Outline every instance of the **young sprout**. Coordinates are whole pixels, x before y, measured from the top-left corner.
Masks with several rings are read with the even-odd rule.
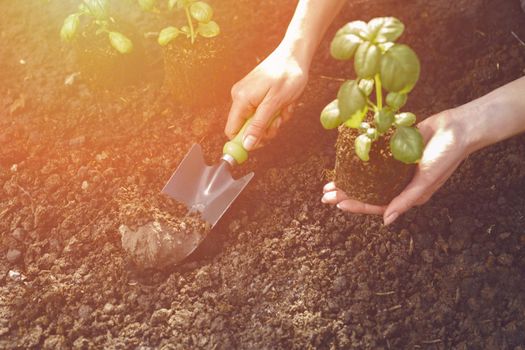
[[[354,80],[347,80],[341,85],[336,99],[326,106],[321,113],[321,123],[325,129],[334,129],[341,125],[359,130],[361,134],[355,139],[355,152],[361,160],[368,161],[372,144],[381,136],[387,133],[392,128],[396,128],[390,140],[390,149],[394,158],[402,162],[409,164],[418,162],[422,155],[424,144],[420,133],[413,125],[417,117],[412,113],[398,113],[406,103],[408,95],[415,85],[420,76],[420,62],[413,50],[406,45],[394,43],[404,32],[404,23],[393,17],[372,18],[368,23],[361,21],[351,21],[338,30],[330,45],[330,52],[335,59],[342,60],[354,59],[354,69],[358,78]],[[369,110],[373,112],[372,126],[368,123],[363,122]],[[375,101],[370,97],[375,87]],[[383,88],[388,94],[383,102]]]
[[[133,49],[133,42],[122,33],[110,30],[111,25],[114,23],[114,19],[108,15],[108,0],[83,0],[81,4],[78,7],[78,11],[70,15],[65,19],[60,32],[60,35],[63,40],[68,42],[73,40],[77,35],[81,22],[82,17],[88,19],[89,23],[93,23],[98,27],[95,33],[96,35],[107,34],[109,42],[113,48],[122,54],[130,53]]]
[[[161,30],[158,37],[158,43],[163,46],[168,44],[180,34],[183,34],[190,39],[192,44],[193,44],[199,35],[206,38],[211,38],[220,34],[220,28],[218,24],[212,20],[214,12],[211,6],[207,3],[203,1],[189,0],[168,0],[168,7],[171,11],[176,8],[184,11],[187,23],[183,26],[179,28],[172,26],[167,27]]]

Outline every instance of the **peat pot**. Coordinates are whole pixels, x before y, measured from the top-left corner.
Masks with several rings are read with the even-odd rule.
[[[405,164],[393,158],[389,148],[389,141],[393,133],[392,129],[373,143],[369,154],[370,158],[368,162],[361,161],[355,153],[354,146],[355,139],[359,134],[357,130],[343,126],[339,126],[339,133],[336,144],[336,159],[333,177],[337,187],[345,192],[350,198],[374,205],[386,205],[402,191],[412,179],[416,168],[415,164]]]
[[[234,82],[234,76],[229,52],[219,37],[213,38],[206,38],[198,37],[193,44],[186,38],[178,38],[167,45],[164,51],[164,66],[165,72],[164,85],[176,103],[189,107],[205,107],[229,100],[229,93]]]
[[[95,25],[88,26],[75,40],[74,44],[75,56],[81,76],[90,86],[96,89],[113,89],[132,85],[143,81],[145,72],[145,52],[140,40],[142,40],[133,26],[117,21],[110,30],[121,32],[133,42],[133,50],[129,53],[123,54],[118,52],[115,48],[111,46],[107,33],[102,33],[96,34],[97,28]]]

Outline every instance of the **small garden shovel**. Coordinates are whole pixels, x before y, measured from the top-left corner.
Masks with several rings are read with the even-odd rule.
[[[248,157],[248,153],[242,145],[242,136],[250,120],[249,118],[234,139],[225,143],[223,150],[223,155],[219,163],[211,166],[205,164],[201,148],[198,144],[194,144],[163,189],[162,193],[186,205],[191,212],[200,212],[202,218],[213,227],[218,221],[254,176],[253,172],[248,174],[241,178],[236,180],[231,176],[231,168],[246,161]]]

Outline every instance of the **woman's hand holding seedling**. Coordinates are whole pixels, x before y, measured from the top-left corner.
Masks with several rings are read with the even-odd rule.
[[[238,133],[246,120],[253,115],[250,125],[246,129],[243,136],[243,147],[250,151],[260,145],[263,139],[273,137],[282,123],[290,118],[294,103],[302,93],[307,82],[309,68],[314,52],[329,24],[345,0],[327,0],[323,1],[305,0],[300,0],[285,37],[277,49],[273,52],[243,79],[232,87],[232,95],[233,101],[225,129],[226,135],[231,139]]]
[[[525,131],[525,101],[522,96],[525,89],[525,78],[521,78],[463,106],[446,111],[430,117],[417,125],[425,141],[426,146],[413,179],[403,192],[395,198],[386,206],[374,206],[351,199],[344,192],[337,189],[333,182],[327,184],[324,188],[323,203],[333,204],[342,210],[356,213],[373,214],[382,214],[386,225],[390,224],[402,214],[414,206],[424,204],[446,181],[465,158],[470,154],[482,148]]]

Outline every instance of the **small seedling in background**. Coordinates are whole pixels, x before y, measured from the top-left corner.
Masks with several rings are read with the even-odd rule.
[[[185,12],[187,24],[179,28],[173,26],[169,26],[161,30],[158,37],[158,43],[163,46],[166,45],[176,38],[179,34],[183,34],[190,39],[192,44],[193,44],[199,35],[206,38],[211,38],[220,34],[220,29],[217,23],[212,20],[213,16],[213,8],[207,3],[202,1],[190,0],[168,0],[168,7],[171,11],[176,8]],[[139,0],[139,2],[147,3],[152,9],[155,5],[155,0]]]
[[[355,140],[355,152],[361,160],[368,161],[372,144],[392,128],[396,128],[390,140],[390,149],[394,158],[406,164],[417,163],[422,155],[424,144],[422,136],[414,126],[417,117],[412,113],[400,113],[400,109],[405,105],[409,93],[415,85],[420,75],[420,62],[414,51],[406,45],[394,43],[404,32],[404,23],[393,17],[372,18],[368,23],[361,21],[350,22],[337,31],[330,48],[331,54],[335,59],[342,60],[354,59],[354,69],[358,78],[343,83],[338,92],[337,98],[326,106],[320,115],[321,123],[326,130],[343,126],[360,130],[360,134]],[[369,110],[373,112],[373,122],[364,122]],[[387,91],[386,99],[383,101],[383,88]],[[375,89],[375,103],[370,96]]]
[[[78,11],[70,15],[65,19],[62,27],[60,33],[61,38],[65,41],[71,41],[77,36],[81,25],[81,19],[84,18],[88,19],[87,25],[92,23],[96,25],[96,35],[104,34],[108,35],[109,42],[113,48],[122,54],[130,53],[133,49],[133,42],[123,34],[119,32],[110,30],[111,25],[115,22],[113,18],[108,15],[108,0],[84,0],[78,7]]]

